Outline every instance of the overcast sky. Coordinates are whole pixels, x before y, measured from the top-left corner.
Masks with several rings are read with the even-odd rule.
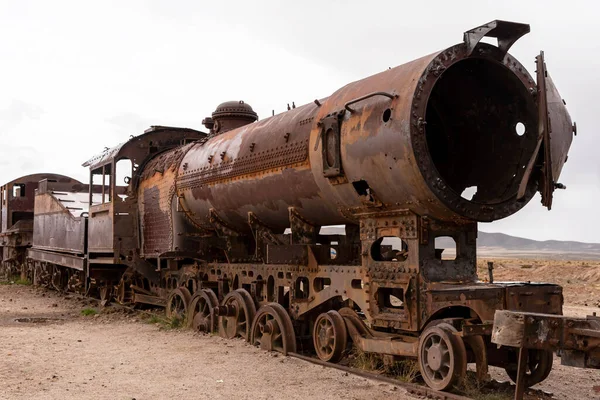
[[[479,227],[484,231],[499,232],[536,239],[555,239],[600,242],[600,137],[598,130],[600,79],[600,29],[597,25],[599,7],[593,1],[430,1],[422,2],[380,1],[100,1],[0,1],[0,183],[25,174],[44,171],[61,173],[87,181],[87,171],[80,164],[95,154],[140,133],[150,125],[184,126],[204,130],[200,122],[222,101],[243,99],[254,107],[261,119],[285,110],[287,103],[303,104],[328,95],[345,84],[461,42],[464,31],[498,18],[531,24],[531,32],[516,43],[510,52],[534,74],[534,58],[543,48],[549,70],[579,129],[560,179],[569,189],[556,192],[552,211],[548,212],[535,197],[524,210],[509,218]]]

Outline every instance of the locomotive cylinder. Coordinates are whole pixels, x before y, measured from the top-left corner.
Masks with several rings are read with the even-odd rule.
[[[538,112],[535,94],[536,84],[523,66],[511,56],[488,44],[480,43],[476,52],[469,52],[466,44],[460,44],[344,86],[328,97],[269,118],[231,130],[191,146],[179,165],[177,187],[181,207],[196,224],[209,228],[210,208],[232,229],[248,232],[248,212],[253,212],[265,225],[281,230],[289,226],[289,207],[294,207],[301,216],[315,225],[328,225],[355,222],[351,215],[358,210],[375,207],[379,210],[404,208],[424,216],[455,222],[492,221],[513,214],[525,205],[535,193],[538,183],[533,178],[526,183],[525,195],[517,201],[517,193],[528,162],[534,153],[538,136]],[[464,191],[474,193],[470,199]]]

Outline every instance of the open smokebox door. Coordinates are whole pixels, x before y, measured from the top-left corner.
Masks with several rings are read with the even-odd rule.
[[[565,102],[561,97],[546,68],[543,51],[536,57],[537,79],[538,114],[538,132],[537,145],[527,166],[518,191],[518,199],[523,198],[526,192],[527,185],[533,174],[539,172],[539,180],[538,189],[541,195],[543,205],[551,209],[554,190],[558,188],[562,189],[567,188],[558,182],[561,170],[568,158],[567,154],[573,139],[573,134],[576,134],[576,126],[572,122],[571,118],[565,106]]]

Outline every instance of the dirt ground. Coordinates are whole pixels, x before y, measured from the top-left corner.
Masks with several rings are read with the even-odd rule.
[[[227,340],[216,336],[198,335],[186,330],[165,330],[156,325],[140,321],[139,314],[125,315],[121,313],[83,316],[81,311],[90,307],[89,300],[70,295],[65,297],[51,291],[16,285],[0,285],[0,399],[119,399],[123,400],[174,399],[333,399],[387,399],[391,397],[402,400],[415,399],[401,388],[315,365],[300,360],[262,351],[240,340]],[[55,319],[44,323],[19,323],[15,318],[44,317]]]
[[[563,293],[566,306],[589,307],[591,311],[600,311],[600,260],[571,261],[567,260],[549,260],[518,258],[505,259],[480,257],[478,264],[478,275],[481,280],[488,280],[488,271],[487,262],[491,260],[494,264],[493,276],[496,281],[523,281],[556,283],[563,287]]]
[[[100,309],[93,299],[86,299],[76,295],[62,295],[52,291],[17,285],[0,285],[0,399],[167,399],[227,399],[231,398],[250,399],[314,399],[415,399],[404,389],[276,354],[266,353],[239,340],[226,340],[216,336],[194,334],[188,330],[167,330],[159,323],[149,324],[139,313],[109,312],[114,308]],[[600,310],[600,262],[545,261],[518,259],[505,260],[493,259],[495,280],[553,281],[564,286],[565,314],[584,316]],[[554,368],[548,379],[534,388],[552,393],[555,400],[575,400],[600,399],[600,370],[585,370],[560,366],[560,358],[555,358]],[[495,380],[507,381],[508,377],[502,369],[492,367],[490,373]],[[47,317],[44,323],[16,322],[16,318]],[[482,260],[478,266],[481,279],[487,276],[487,260]],[[99,314],[86,316],[81,312],[92,308],[101,310]],[[484,397],[498,399],[503,397]]]

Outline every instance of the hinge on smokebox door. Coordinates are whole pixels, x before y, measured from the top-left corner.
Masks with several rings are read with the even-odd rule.
[[[321,129],[320,136],[317,140],[316,147],[321,142],[323,165],[323,176],[329,179],[333,185],[347,183],[348,181],[343,172],[341,161],[341,125],[342,119],[345,113],[345,109],[328,115],[322,119],[319,123]]]

